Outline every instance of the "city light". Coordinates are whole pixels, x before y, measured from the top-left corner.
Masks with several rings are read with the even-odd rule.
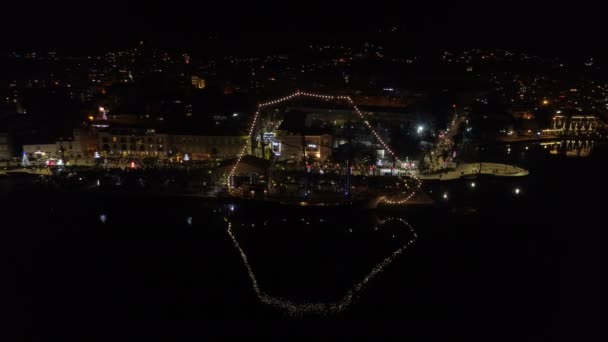
[[[326,335],[333,340],[446,340],[457,335],[545,337],[561,335],[551,324],[555,315],[576,336],[584,334],[566,314],[584,315],[597,297],[581,275],[588,269],[600,273],[597,245],[604,244],[602,186],[608,142],[608,57],[603,55],[601,32],[608,32],[604,8],[599,4],[502,6],[495,12],[460,3],[332,3],[282,2],[274,6],[202,3],[201,9],[171,1],[154,10],[122,4],[99,3],[97,7],[49,5],[43,11],[25,3],[25,10],[6,9],[8,42],[1,53],[4,76],[0,79],[0,190],[10,262],[28,296],[16,299],[17,315],[34,316],[34,324],[26,323],[21,335],[52,334],[67,323],[71,334],[138,335],[276,335]],[[510,46],[467,48],[461,41],[488,36],[490,45],[498,45],[505,32],[520,36]],[[52,42],[31,42],[25,30],[51,37]],[[434,47],[438,36],[454,37],[448,47]],[[563,301],[579,308],[559,310]]]
[[[310,97],[315,99],[330,100],[347,101],[357,114],[358,116],[372,133],[377,140],[394,159],[397,164],[403,163],[396,154],[380,136],[368,121],[350,96],[343,96],[325,95],[306,92],[302,92],[298,90],[293,94],[277,99],[258,104],[258,109],[255,113],[251,124],[249,128],[248,137],[231,170],[226,177],[225,184],[229,189],[233,188],[231,182],[237,170],[239,164],[245,154],[253,136],[256,124],[259,119],[261,109],[270,106],[276,105],[300,96]],[[403,198],[399,200],[390,200],[384,197],[383,201],[388,204],[402,204],[406,202],[414,196],[422,184],[421,180],[414,175],[410,175],[417,183],[413,190]],[[408,183],[402,180],[406,187]]]

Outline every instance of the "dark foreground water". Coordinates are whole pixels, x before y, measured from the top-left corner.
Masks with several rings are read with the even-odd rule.
[[[355,337],[377,340],[394,339],[420,341],[444,339],[552,341],[578,339],[599,319],[592,314],[603,246],[605,170],[608,152],[599,144],[588,158],[553,155],[540,145],[517,145],[507,154],[502,146],[483,152],[494,160],[516,162],[532,171],[526,179],[496,180],[486,178],[424,185],[438,202],[438,206],[364,212],[357,210],[282,210],[209,204],[193,199],[100,194],[52,194],[2,180],[2,248],[9,263],[3,277],[10,287],[4,292],[10,327],[18,334],[17,340],[73,340],[92,341],[159,339],[185,341],[224,336],[313,337],[317,339],[349,340]]]

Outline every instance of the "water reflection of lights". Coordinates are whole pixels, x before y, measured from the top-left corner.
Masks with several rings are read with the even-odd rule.
[[[248,258],[238,242],[232,230],[232,223],[228,221],[227,231],[235,247],[238,251],[246,268],[253,288],[260,302],[286,312],[292,315],[298,315],[310,313],[315,314],[328,314],[337,313],[345,311],[365,288],[369,282],[381,273],[418,238],[417,234],[411,225],[401,218],[387,218],[379,224],[384,225],[391,222],[396,222],[405,225],[411,234],[411,238],[379,263],[361,280],[353,285],[340,300],[332,302],[315,302],[297,303],[291,300],[270,295],[262,290],[248,260]],[[377,225],[374,230],[378,229]],[[396,236],[392,235],[393,239]]]
[[[383,199],[384,202],[389,204],[396,205],[403,204],[412,198],[417,192],[420,188],[422,184],[422,182],[418,177],[414,176],[412,177],[416,182],[416,186],[415,184],[414,189],[409,192],[405,197],[400,200],[390,200],[385,197]],[[401,178],[401,180],[407,189],[409,186],[405,180]],[[404,192],[405,195],[408,192]]]
[[[101,223],[105,224],[107,221],[107,215],[105,214],[100,214],[99,219]]]
[[[193,222],[193,218],[190,216],[189,215],[186,219],[186,222],[188,226],[192,226]]]

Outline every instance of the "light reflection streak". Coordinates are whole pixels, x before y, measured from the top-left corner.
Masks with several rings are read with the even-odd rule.
[[[232,222],[228,222],[227,231],[236,249],[237,249],[246,268],[253,288],[260,302],[286,312],[291,315],[314,314],[333,314],[345,311],[365,288],[369,282],[381,273],[418,238],[417,234],[411,225],[401,218],[388,218],[381,222],[382,225],[395,221],[406,226],[411,233],[412,238],[397,249],[389,256],[376,265],[363,279],[352,286],[340,300],[332,302],[317,302],[297,303],[291,300],[271,295],[263,291],[259,285],[256,277],[245,253],[238,242],[232,230]]]

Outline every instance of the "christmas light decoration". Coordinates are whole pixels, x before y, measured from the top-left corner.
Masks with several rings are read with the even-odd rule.
[[[26,167],[30,166],[30,164],[29,160],[27,156],[27,153],[24,151],[22,155],[22,159],[21,164],[22,167]]]
[[[307,92],[298,91],[288,96],[258,104],[258,109],[255,113],[249,129],[247,141],[238,155],[234,165],[226,178],[226,184],[229,189],[231,188],[231,179],[235,174],[239,164],[246,152],[251,140],[255,127],[260,115],[260,110],[265,107],[277,105],[290,100],[296,97],[304,96],[322,100],[345,101],[350,105],[372,133],[377,140],[393,157],[398,165],[404,164],[396,154],[380,136],[376,130],[371,125],[350,96],[339,96],[319,94]],[[403,204],[413,197],[419,189],[422,183],[420,179],[414,175],[410,175],[417,183],[413,190],[402,198],[398,200],[390,200],[384,196],[383,200],[386,203],[396,205]],[[406,181],[402,180],[407,189],[408,185]]]

